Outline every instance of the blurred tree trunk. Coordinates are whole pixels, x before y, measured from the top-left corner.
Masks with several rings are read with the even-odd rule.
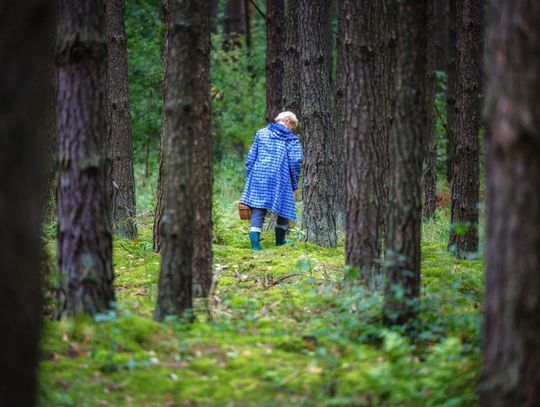
[[[449,2],[454,0],[435,0],[435,24],[434,28],[435,56],[435,70],[447,72],[448,58],[448,48],[449,36],[448,17],[449,9],[448,11]]]
[[[452,174],[454,151],[454,137],[456,130],[456,119],[457,115],[456,110],[457,73],[457,29],[456,25],[457,19],[457,15],[456,2],[459,0],[449,0],[448,29],[448,53],[447,76],[447,92],[446,96],[447,100],[446,108],[447,112],[447,159],[446,172],[448,182],[452,182]]]
[[[465,258],[469,255],[478,251],[479,181],[479,170],[478,166],[479,144],[478,135],[480,123],[482,76],[483,34],[483,15],[484,5],[482,0],[459,0],[457,4],[458,8],[458,54],[457,85],[457,114],[455,126],[453,151],[454,157],[453,166],[451,230],[449,244],[449,249],[454,252],[458,258]]]
[[[388,0],[365,0],[361,1],[345,0],[340,3],[340,40],[346,39],[346,43],[338,44],[342,54],[339,57],[338,80],[344,82],[335,84],[344,91],[345,118],[344,123],[346,162],[346,264],[357,268],[365,285],[373,290],[383,290],[383,272],[381,262],[382,243],[384,235],[384,223],[380,221],[385,217],[387,205],[386,184],[387,154],[389,131],[389,119],[392,115],[388,82],[392,80],[393,51],[395,36],[395,16]]]
[[[248,57],[251,57],[252,51],[252,28],[253,12],[253,8],[250,0],[244,0],[244,13],[245,35],[245,43]]]
[[[207,0],[167,0],[170,16],[167,28],[168,44],[166,58],[166,79],[167,83],[164,104],[164,183],[164,211],[160,226],[162,235],[161,262],[155,318],[161,320],[170,315],[182,317],[192,311],[192,302],[194,222],[193,172],[193,145],[198,129],[196,114],[200,112],[197,99],[198,91],[198,68],[201,60],[198,48],[202,43],[201,36],[206,36],[209,30],[203,31],[202,19],[209,19],[201,2]]]
[[[36,375],[39,357],[39,340],[42,315],[40,223],[46,177],[47,147],[47,126],[50,95],[51,68],[53,59],[54,0],[30,0],[23,2],[3,2],[0,13],[0,224],[0,242],[2,249],[0,257],[0,324],[2,328],[0,339],[0,406],[30,407],[37,405],[38,385]]]
[[[540,406],[540,251],[540,97],[540,52],[540,3],[534,0],[519,0],[511,1],[495,0],[492,4],[488,70],[489,78],[486,112],[489,125],[487,136],[488,233],[487,242],[486,288],[483,358],[480,391],[480,405],[484,407]]]
[[[213,227],[212,216],[212,146],[211,123],[210,72],[210,39],[208,27],[209,23],[209,8],[207,2],[203,0],[199,0],[199,8],[200,18],[199,23],[201,32],[198,38],[196,77],[196,110],[194,115],[196,127],[196,133],[194,141],[193,152],[194,157],[192,174],[193,180],[193,191],[192,196],[196,198],[194,207],[195,215],[193,249],[193,262],[194,296],[208,296],[212,281],[212,265],[213,261],[212,244],[212,231]]]
[[[300,72],[300,39],[299,35],[300,17],[300,0],[286,0],[285,32],[284,67],[283,90],[283,102],[284,110],[291,111],[296,114],[299,120],[299,125],[303,127],[303,122],[301,112]]]
[[[165,106],[163,106],[162,115],[162,124],[163,122],[160,144],[159,169],[158,176],[158,181],[156,197],[156,206],[154,215],[153,232],[153,250],[157,253],[159,253],[161,249],[161,237],[162,237],[160,224],[162,220],[164,211],[164,182],[165,155],[164,151],[165,145]],[[165,0],[163,2],[164,36],[163,59],[164,72],[162,86],[162,95],[164,102],[166,99],[168,84],[167,69],[168,65],[167,56],[169,52],[169,31],[167,28],[170,24],[169,2]]]
[[[219,0],[210,0],[210,30],[212,34],[213,34],[217,33],[218,21],[219,4]]]
[[[271,122],[282,111],[283,105],[283,83],[284,69],[283,54],[285,42],[285,4],[284,0],[268,0],[267,4],[266,25],[267,50],[266,55],[266,121]]]
[[[426,0],[415,2],[393,2],[397,8],[396,62],[395,79],[395,106],[389,144],[391,168],[390,175],[388,236],[385,261],[386,267],[385,302],[384,307],[385,318],[389,324],[403,324],[416,316],[416,305],[420,292],[420,249],[422,210],[422,146],[425,111],[426,49]]]
[[[223,46],[226,51],[232,47],[240,46],[241,41],[241,37],[245,35],[245,7],[244,0],[225,0],[223,30]]]
[[[125,0],[107,0],[106,5],[106,22],[108,49],[107,90],[108,124],[108,165],[109,201],[113,233],[129,239],[137,238],[135,185],[134,174],[130,103],[128,89],[127,54],[127,39],[125,31]]]
[[[425,218],[432,219],[435,217],[437,202],[437,151],[435,106],[436,84],[436,13],[436,2],[432,1],[427,1],[427,12],[426,10],[427,28],[426,35],[427,39],[426,58],[427,63],[426,68],[425,101],[426,106],[425,109],[426,115],[424,127],[424,159],[423,182],[423,214]]]
[[[332,118],[332,96],[329,80],[327,53],[327,41],[328,30],[320,28],[326,27],[330,16],[331,0],[300,0],[300,25],[301,85],[302,113],[304,124],[303,146],[304,150],[303,185],[304,213],[302,221],[306,241],[328,247],[335,247],[337,243],[336,228],[336,213],[335,190],[339,188],[337,176],[337,144]]]
[[[108,207],[106,168],[107,102],[106,98],[107,44],[105,32],[105,8],[103,2],[98,0],[63,0],[59,2],[56,60],[58,74],[57,109],[57,127],[59,142],[58,220],[58,245],[59,269],[62,275],[62,283],[57,292],[58,304],[58,316],[71,315],[82,313],[93,314],[111,309],[114,303],[112,255],[112,238]]]

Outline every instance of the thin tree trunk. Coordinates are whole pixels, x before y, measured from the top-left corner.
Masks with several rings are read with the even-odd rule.
[[[162,111],[162,132],[160,142],[160,151],[159,162],[158,179],[156,197],[156,206],[154,215],[153,234],[153,249],[156,253],[160,253],[162,236],[161,227],[161,222],[163,218],[165,201],[164,200],[165,181],[164,177],[165,159],[165,118],[165,105]],[[162,86],[162,96],[164,101],[166,97],[168,85],[167,69],[168,63],[167,56],[169,52],[169,31],[167,28],[170,24],[170,20],[169,1],[163,0],[163,6],[164,32],[163,62],[164,72]]]
[[[330,14],[331,0],[300,0],[300,33],[301,55],[301,85],[302,113],[304,124],[303,148],[304,147],[303,189],[304,209],[302,222],[306,241],[328,247],[335,247],[337,243],[336,228],[336,213],[335,190],[339,187],[337,177],[337,143],[331,115],[332,111],[332,94],[330,88],[326,47],[328,31],[320,27],[326,27]]]
[[[283,53],[285,41],[285,4],[284,0],[268,0],[267,4],[266,27],[267,44],[266,61],[266,121],[271,122],[282,111],[283,105],[283,82],[284,70]]]
[[[336,85],[345,92],[344,107],[346,113],[344,123],[346,159],[346,244],[347,264],[357,268],[365,285],[374,290],[382,290],[383,286],[381,256],[384,224],[379,221],[386,215],[386,168],[389,125],[388,118],[392,116],[387,83],[391,81],[392,65],[388,56],[393,54],[394,30],[394,16],[388,0],[367,0],[359,1],[348,0],[340,2],[340,36],[348,42],[339,45],[343,54],[338,58],[343,67],[338,66],[338,78],[344,82]]]
[[[426,34],[426,0],[415,2],[394,2],[397,8],[397,29],[395,86],[396,98],[395,111],[390,134],[390,161],[392,165],[390,176],[390,198],[388,236],[386,256],[386,279],[384,313],[388,323],[404,324],[416,316],[416,304],[420,291],[420,248],[422,209],[421,193],[423,121],[425,117]]]
[[[59,269],[62,275],[62,283],[57,292],[58,304],[58,316],[82,313],[93,314],[111,309],[114,303],[112,256],[112,240],[107,197],[105,137],[107,129],[106,77],[107,67],[107,43],[105,33],[105,8],[100,0],[62,0],[59,4],[59,9],[56,59],[58,75],[57,126],[59,140],[58,227],[58,243]]]
[[[50,95],[51,69],[53,58],[54,0],[29,0],[24,2],[4,2],[0,9],[0,223],[0,242],[2,249],[0,257],[0,324],[2,328],[0,339],[0,406],[32,407],[37,404],[38,386],[36,374],[39,358],[38,350],[42,314],[40,225],[46,174],[47,150],[47,123],[50,106]]]
[[[252,51],[252,30],[253,8],[250,0],[244,0],[244,13],[245,35],[245,43],[248,57],[251,57]]]
[[[437,153],[435,105],[436,85],[436,5],[435,1],[427,1],[427,29],[426,34],[427,38],[426,59],[427,60],[425,92],[426,116],[424,128],[424,161],[423,184],[423,214],[425,218],[432,219],[435,217],[437,204],[437,171],[436,167],[437,161]]]
[[[225,50],[235,47],[240,45],[242,36],[245,35],[245,7],[244,0],[225,0],[223,30],[223,46]]]
[[[487,64],[489,75],[487,106],[486,110],[489,127],[487,134],[488,235],[487,240],[486,289],[483,360],[480,389],[480,406],[487,407],[540,406],[540,184],[540,95],[538,91],[540,84],[540,3],[535,0],[520,0],[510,1],[496,0],[492,4],[489,60]]]
[[[457,20],[457,15],[456,2],[459,0],[449,0],[448,29],[448,54],[447,77],[447,101],[446,105],[447,115],[447,138],[447,159],[446,172],[448,182],[452,182],[452,175],[454,151],[454,137],[456,130],[456,103],[457,81],[457,47],[458,35],[456,26]]]
[[[198,129],[196,115],[199,110],[197,103],[197,78],[198,74],[197,69],[200,61],[198,47],[201,43],[201,35],[208,35],[201,28],[202,14],[200,0],[167,0],[171,20],[167,26],[168,48],[165,74],[167,83],[164,104],[164,179],[166,187],[164,191],[164,216],[160,223],[162,236],[161,261],[155,319],[161,320],[168,316],[188,316],[192,309],[192,282],[194,222],[194,198],[192,192],[193,143]]]
[[[135,182],[134,177],[130,104],[128,88],[127,49],[127,39],[125,31],[125,0],[107,0],[106,5],[106,19],[108,47],[107,96],[108,117],[109,121],[107,147],[108,145],[108,166],[109,200],[113,233],[129,239],[134,239],[138,236],[135,218],[136,214]]]
[[[449,0],[435,0],[435,25],[434,29],[435,47],[435,66],[437,71],[447,71],[448,63],[448,41],[449,43],[448,12]]]
[[[478,134],[480,125],[480,117],[481,101],[480,96],[482,84],[483,26],[483,0],[459,0],[458,5],[459,12],[458,17],[458,57],[457,116],[454,138],[454,157],[453,168],[451,230],[449,244],[449,249],[454,252],[458,258],[464,258],[478,251],[479,181],[479,170],[478,166],[479,144]]]
[[[300,39],[299,35],[300,17],[300,0],[286,0],[286,6],[285,37],[284,62],[283,95],[283,102],[284,110],[294,112],[299,120],[299,125],[303,127],[303,122],[301,112],[300,72]]]
[[[219,0],[210,0],[210,29],[212,34],[218,33],[217,32],[218,22]]]
[[[193,180],[193,189],[192,196],[196,198],[194,209],[195,215],[193,250],[193,262],[194,296],[208,296],[212,282],[212,264],[213,260],[212,245],[212,147],[211,124],[210,73],[210,38],[208,34],[209,14],[209,9],[205,0],[199,0],[200,8],[200,29],[199,44],[197,48],[196,109],[195,115],[196,125],[196,136],[194,141],[193,152],[194,157],[192,174]]]

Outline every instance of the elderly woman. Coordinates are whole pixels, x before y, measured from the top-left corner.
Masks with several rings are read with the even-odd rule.
[[[297,128],[298,120],[293,112],[282,112],[275,118],[275,122],[257,132],[246,163],[246,185],[240,201],[251,208],[251,225],[249,234],[252,250],[261,250],[260,237],[267,209],[278,215],[275,232],[277,246],[284,244],[290,220],[297,220],[294,195],[294,191],[298,190],[298,186],[303,156],[300,141],[292,132]]]

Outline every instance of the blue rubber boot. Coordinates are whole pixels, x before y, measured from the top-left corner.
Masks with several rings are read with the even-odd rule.
[[[286,236],[287,230],[280,228],[276,228],[275,230],[276,242],[276,246],[280,246],[285,244],[286,242],[285,238]]]
[[[262,249],[260,243],[260,232],[249,232],[249,236],[251,245],[253,251],[261,251]]]

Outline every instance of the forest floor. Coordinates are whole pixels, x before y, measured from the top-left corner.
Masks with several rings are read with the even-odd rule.
[[[382,298],[345,283],[344,252],[343,242],[334,250],[299,242],[300,231],[293,229],[290,237],[292,244],[275,248],[271,231],[263,232],[263,252],[251,253],[247,237],[248,223],[238,221],[234,202],[228,202],[216,214],[214,260],[217,282],[214,294],[207,303],[198,299],[195,307],[196,321],[191,324],[172,319],[162,323],[153,322],[160,257],[152,251],[151,219],[142,217],[139,222],[140,239],[136,241],[117,239],[113,244],[118,312],[71,320],[45,322],[41,371],[41,405],[46,406],[337,406],[474,406],[479,354],[479,335],[483,290],[483,260],[456,260],[446,250],[448,218],[443,210],[436,221],[425,223],[423,233],[422,298],[419,322],[411,327],[415,339],[411,341],[401,328],[386,329],[381,320]]]

